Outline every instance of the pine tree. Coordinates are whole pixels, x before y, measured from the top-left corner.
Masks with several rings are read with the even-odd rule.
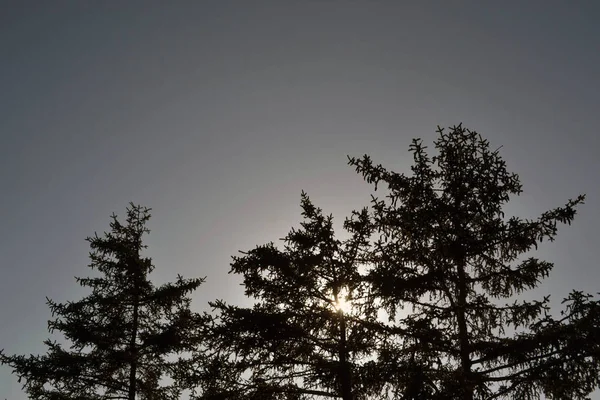
[[[349,162],[370,184],[386,186],[385,199],[373,197],[370,218],[378,237],[360,257],[371,266],[367,279],[389,317],[389,321],[381,323],[380,329],[388,338],[378,352],[377,377],[394,389],[394,398],[417,399],[539,399],[542,393],[551,399],[584,399],[600,384],[600,304],[589,295],[574,291],[565,300],[566,308],[557,319],[550,311],[548,297],[538,301],[526,301],[519,298],[522,293],[537,286],[552,271],[553,263],[535,258],[531,253],[543,240],[554,241],[559,224],[570,224],[585,196],[568,201],[565,206],[545,212],[536,219],[506,218],[502,210],[510,198],[523,192],[518,175],[508,172],[498,150],[491,150],[489,143],[478,134],[459,125],[448,130],[438,129],[439,137],[434,143],[438,153],[430,158],[421,140],[414,140],[410,149],[414,157],[411,175],[396,173],[374,164],[369,157],[349,158]]]
[[[209,321],[209,317],[191,312],[189,294],[198,288],[204,280],[178,277],[176,282],[156,287],[148,278],[154,267],[150,258],[143,257],[141,251],[147,247],[142,243],[143,236],[149,232],[145,225],[150,217],[150,209],[131,204],[127,209],[126,223],[122,224],[114,214],[110,225],[111,230],[102,237],[95,235],[87,239],[91,247],[89,267],[99,273],[97,277],[75,278],[80,285],[91,289],[91,294],[78,301],[58,303],[48,299],[47,303],[54,319],[48,322],[50,332],[59,331],[70,344],[69,349],[56,341],[46,340],[47,353],[43,355],[6,355],[0,351],[0,362],[12,367],[19,380],[25,379],[24,387],[30,398],[44,400],[73,399],[179,399],[185,371],[180,368],[184,359],[183,354],[198,349],[203,328]]]
[[[231,272],[242,276],[246,295],[256,302],[252,307],[237,307],[218,300],[211,304],[217,312],[210,345],[220,368],[221,383],[213,398],[207,395],[201,399],[294,399],[323,398],[362,399],[378,390],[365,377],[376,340],[369,326],[376,318],[376,310],[368,303],[357,256],[368,243],[370,232],[366,211],[356,212],[343,224],[350,237],[343,241],[335,239],[332,216],[325,216],[303,192],[301,205],[304,219],[300,229],[292,229],[284,240],[283,250],[271,243],[260,246],[233,259]]]

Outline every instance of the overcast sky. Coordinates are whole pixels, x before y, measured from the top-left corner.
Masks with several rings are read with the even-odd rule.
[[[596,293],[599,281],[597,228],[600,223],[599,157],[600,71],[600,1],[362,1],[354,0],[256,1],[0,1],[0,319],[0,347],[11,353],[42,353],[49,313],[46,296],[58,301],[76,300],[84,294],[72,277],[88,275],[86,236],[107,230],[111,212],[123,215],[129,200],[153,208],[147,251],[156,264],[155,281],[173,280],[178,273],[209,278],[195,297],[198,308],[215,297],[242,303],[244,293],[236,278],[227,275],[232,254],[283,237],[300,220],[299,195],[305,189],[317,205],[341,220],[353,209],[367,204],[372,190],[347,164],[346,156],[367,154],[395,171],[408,173],[410,139],[421,136],[430,145],[437,125],[448,126],[461,122],[490,140],[493,147],[500,147],[509,169],[521,175],[525,193],[510,206],[516,215],[533,217],[584,192],[589,196],[573,226],[560,230],[557,242],[542,249],[544,258],[557,263],[552,276],[535,294],[551,294],[557,302],[573,288]],[[0,367],[0,399],[26,399],[8,367]]]

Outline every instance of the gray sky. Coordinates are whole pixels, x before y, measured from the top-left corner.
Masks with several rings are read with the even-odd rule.
[[[600,3],[595,1],[360,1],[356,0],[258,1],[0,1],[0,219],[0,347],[13,354],[42,352],[49,312],[44,297],[61,301],[78,299],[84,294],[72,277],[88,275],[86,236],[106,230],[112,211],[122,216],[129,200],[154,208],[148,252],[155,260],[157,282],[175,279],[177,272],[187,276],[208,276],[208,282],[195,296],[198,307],[216,298],[243,302],[243,291],[236,278],[228,276],[230,255],[284,236],[300,219],[299,194],[304,188],[318,206],[342,220],[351,210],[367,204],[372,189],[346,163],[346,155],[369,155],[400,173],[410,166],[409,142],[412,137],[423,137],[428,144],[436,137],[434,128],[462,122],[500,147],[509,169],[520,174],[526,192],[510,207],[517,215],[533,217],[585,191],[589,196],[573,226],[562,230],[556,243],[542,248],[543,256],[557,264],[553,275],[537,293],[562,298],[572,288],[597,293],[600,274],[597,264],[597,227],[600,223],[598,114],[600,110]],[[26,399],[8,368],[0,368],[0,399]]]

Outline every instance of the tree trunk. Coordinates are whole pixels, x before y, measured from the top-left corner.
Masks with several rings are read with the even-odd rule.
[[[346,320],[343,311],[339,310],[338,312],[340,317],[340,343],[339,352],[340,370],[341,392],[343,400],[353,400],[351,384],[351,373],[349,364],[347,358],[346,326]]]
[[[459,338],[461,365],[462,369],[460,377],[463,395],[463,400],[473,400],[473,388],[471,382],[471,364],[468,333],[466,319],[466,308],[467,286],[464,265],[458,264],[458,271],[459,282],[458,293],[458,303],[457,318]]]
[[[464,229],[459,217],[461,210],[461,205],[463,194],[459,192],[454,201],[454,210],[452,219],[454,229],[457,235],[456,241],[453,245],[454,249],[453,259],[457,267],[458,280],[457,307],[456,313],[458,330],[461,367],[460,376],[462,400],[473,400],[473,388],[471,380],[471,370],[470,347],[468,331],[466,319],[466,312],[468,289],[467,274],[465,270],[466,262],[466,250],[464,247],[465,236]],[[458,188],[462,188],[462,182],[459,182]]]
[[[130,357],[130,364],[129,385],[128,400],[135,400],[136,396],[136,386],[137,364],[138,363],[137,356],[137,336],[139,312],[139,296],[137,292],[137,281],[136,283],[135,294],[134,296],[133,313],[132,332],[129,349]]]

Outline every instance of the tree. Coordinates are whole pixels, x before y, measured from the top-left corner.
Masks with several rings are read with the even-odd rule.
[[[362,159],[349,158],[349,162],[370,184],[387,186],[385,199],[373,198],[370,215],[371,223],[379,237],[358,257],[370,265],[367,281],[390,318],[379,327],[389,339],[379,351],[377,376],[402,392],[405,398],[442,399],[538,399],[541,393],[552,399],[584,399],[600,384],[600,304],[589,295],[574,291],[564,301],[567,305],[557,320],[550,312],[548,298],[533,302],[519,299],[520,294],[537,286],[552,270],[553,264],[530,255],[542,240],[555,240],[558,224],[571,224],[584,195],[568,201],[566,205],[546,212],[536,219],[505,218],[503,207],[512,196],[520,194],[522,190],[518,175],[508,172],[498,150],[491,151],[488,140],[458,124],[446,132],[439,127],[439,137],[434,143],[438,153],[430,158],[421,140],[414,139],[410,149],[415,160],[410,176],[386,170],[365,155]],[[412,379],[398,373],[410,366],[413,371]]]
[[[6,355],[0,351],[0,362],[12,367],[19,380],[25,379],[24,387],[30,398],[47,400],[70,399],[178,399],[182,388],[181,381],[186,372],[181,370],[182,354],[198,348],[203,328],[209,321],[208,317],[191,312],[189,294],[198,288],[205,279],[184,279],[179,275],[176,282],[156,287],[148,278],[154,267],[150,258],[144,258],[140,252],[147,247],[142,242],[143,236],[149,232],[145,225],[150,217],[150,209],[131,204],[127,209],[126,224],[122,225],[114,214],[110,225],[111,231],[102,237],[97,235],[87,238],[91,248],[89,268],[99,271],[99,277],[75,278],[81,286],[91,288],[91,294],[76,302],[58,303],[48,299],[47,303],[55,318],[49,321],[49,330],[61,332],[72,345],[67,348],[55,341],[46,340],[47,353],[43,355]],[[170,378],[173,383],[165,383],[164,378]]]
[[[376,318],[376,309],[368,302],[357,256],[368,243],[370,232],[366,211],[356,212],[343,224],[350,237],[343,241],[335,238],[332,217],[323,215],[322,210],[314,206],[306,194],[302,193],[303,222],[300,229],[292,229],[284,240],[284,249],[279,249],[272,243],[260,246],[233,259],[230,272],[242,275],[246,295],[255,300],[254,306],[245,308],[229,305],[222,301],[211,302],[217,313],[208,347],[213,348],[221,382],[210,397],[205,390],[203,399],[298,399],[339,397],[345,400],[360,399],[377,390],[365,377],[376,340],[369,327]]]

